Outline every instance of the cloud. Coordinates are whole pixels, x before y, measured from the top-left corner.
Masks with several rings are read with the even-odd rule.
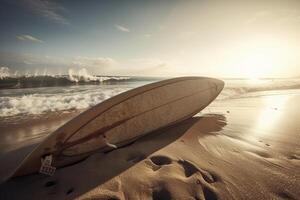
[[[30,35],[19,35],[15,37],[18,39],[24,41],[29,41],[34,42],[43,43],[43,41],[39,39],[37,39],[37,38]]]
[[[25,71],[27,69],[31,70],[34,68],[44,68],[50,67],[48,68],[53,68],[53,71],[64,66],[69,66],[71,63],[70,59],[63,57],[51,57],[43,55],[30,54],[26,53],[6,52],[4,52],[0,51],[0,65],[5,65],[10,66],[10,68],[14,70],[18,70],[21,72]]]
[[[83,68],[87,69],[89,73],[98,75],[102,74],[101,75],[107,74],[114,75],[119,74],[119,63],[115,60],[113,58],[105,57],[80,57],[82,56],[74,58],[73,59],[71,63],[71,67],[76,69],[83,69]]]
[[[29,71],[31,74],[35,74],[35,72],[41,72],[46,70],[48,74],[67,74],[69,69],[79,70],[85,68],[89,73],[98,75],[103,74],[114,75],[119,74],[120,68],[121,68],[119,62],[112,58],[108,57],[81,57],[83,56],[75,57],[56,56],[46,55],[28,54],[20,53],[16,53],[4,52],[0,51],[0,66],[9,66],[10,69],[14,71],[18,71],[19,74],[27,74]],[[121,67],[125,70],[127,68]]]
[[[73,60],[72,64],[81,67],[103,67],[116,65],[117,63],[118,62],[113,59],[108,57],[78,57]]]
[[[170,62],[156,58],[137,58],[139,59],[134,59],[130,60],[130,65],[134,67],[131,67],[132,72],[137,75],[160,75],[167,76],[165,75],[169,74],[170,68]]]
[[[25,61],[33,63],[32,62],[32,61],[34,58],[32,55],[28,54],[19,53],[7,52],[2,52],[1,50],[0,55],[0,60],[2,64],[9,65],[24,65]]]
[[[115,27],[119,30],[123,32],[130,32],[130,29],[126,27],[116,24]]]
[[[66,10],[65,9],[65,8],[57,3],[49,0],[26,0],[24,2],[26,6],[27,7],[34,13],[57,23],[64,24],[70,24],[69,20],[64,17],[64,16],[59,13]]]
[[[29,60],[24,60],[24,62],[23,60],[24,64],[29,65],[31,65],[35,63]]]
[[[132,62],[137,64],[141,66],[151,67],[158,66],[163,66],[167,65],[167,62],[160,59],[154,58],[139,58],[137,59],[133,59],[131,60]]]

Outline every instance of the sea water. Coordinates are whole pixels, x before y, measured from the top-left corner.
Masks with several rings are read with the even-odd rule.
[[[97,78],[86,80],[71,80],[65,76],[57,76],[53,77],[45,76],[39,76],[38,78],[26,77],[22,77],[21,81],[16,78],[9,80],[5,78],[0,79],[0,107],[0,118],[9,118],[21,115],[24,116],[39,115],[51,112],[64,112],[78,110],[83,110],[91,107],[105,100],[118,94],[137,87],[154,82],[165,79],[157,77],[119,77],[121,76],[108,77],[94,76]],[[216,101],[225,101],[226,99],[252,97],[259,95],[264,95],[271,91],[272,92],[280,90],[288,91],[300,89],[300,79],[295,78],[293,79],[261,79],[257,80],[241,79],[223,79],[225,82],[225,88],[219,96]],[[63,79],[67,79],[67,81],[60,81]]]

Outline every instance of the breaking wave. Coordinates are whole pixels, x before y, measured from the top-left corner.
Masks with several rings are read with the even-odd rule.
[[[0,89],[26,88],[45,87],[63,86],[80,85],[86,85],[90,84],[91,85],[96,84],[109,83],[109,84],[118,82],[122,81],[122,82],[131,80],[131,77],[125,76],[102,76],[90,75],[86,69],[84,68],[78,70],[70,69],[68,71],[68,75],[52,75],[45,73],[42,75],[38,75],[37,73],[31,74],[27,73],[24,75],[20,75],[16,72],[13,74],[10,73],[9,68],[5,67],[0,67]]]
[[[300,89],[300,79],[264,79],[260,80],[257,80],[257,82],[255,82],[247,80],[229,80],[224,82],[226,82],[225,87],[218,99],[221,100],[231,99],[236,98],[242,98],[259,96],[263,95],[263,92],[268,92],[278,90],[287,90]]]
[[[60,76],[56,75],[57,76],[50,76],[46,75],[48,76],[31,76],[11,77],[7,77],[0,79],[0,89],[26,88],[45,87],[69,86],[74,85],[91,85],[100,84],[122,82],[128,81],[132,78],[128,77],[105,76],[94,76],[87,78],[88,77],[74,76],[63,76],[65,75]]]

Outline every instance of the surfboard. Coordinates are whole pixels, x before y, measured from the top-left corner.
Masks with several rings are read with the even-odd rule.
[[[144,135],[160,128],[168,126],[191,117],[199,112],[211,103],[217,97],[224,87],[224,82],[218,79],[203,77],[180,77],[161,81],[142,86],[122,93],[104,101],[80,114],[49,135],[36,149],[25,158],[13,174],[12,177],[39,172],[47,157],[47,166],[54,169],[75,163],[85,158],[95,152],[105,152],[129,143]]]

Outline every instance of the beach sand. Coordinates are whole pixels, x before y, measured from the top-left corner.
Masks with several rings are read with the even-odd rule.
[[[96,153],[80,163],[64,168],[58,169],[53,177],[37,174],[14,178],[4,182],[0,186],[0,199],[129,199],[204,199],[208,200],[223,199],[300,199],[300,95],[299,91],[288,91],[282,92],[272,91],[235,99],[216,101],[198,115],[175,125],[151,133],[126,146],[107,153]],[[18,128],[25,129],[24,124],[31,124],[31,127],[37,126],[35,134],[41,132],[40,137],[30,142],[21,140],[21,145],[11,143],[3,149],[0,160],[1,164],[1,176],[3,180],[29,151],[50,132],[78,113],[74,113],[59,117],[34,123],[25,122]],[[24,138],[21,134],[20,138]]]

